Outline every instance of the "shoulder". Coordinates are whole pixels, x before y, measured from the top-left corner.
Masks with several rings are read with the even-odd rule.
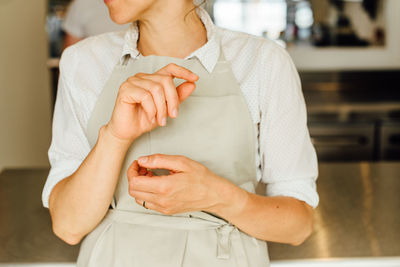
[[[217,26],[222,46],[227,50],[231,50],[235,55],[252,62],[252,64],[269,65],[279,66],[283,64],[292,64],[292,59],[286,49],[274,41],[263,37],[239,31],[232,30]]]
[[[84,39],[73,45],[66,48],[63,52],[60,59],[60,73],[68,75],[76,75],[80,73],[89,71],[93,73],[111,65],[114,66],[122,52],[125,31],[120,31],[116,32],[111,32],[89,37]]]
[[[218,27],[219,35],[221,39],[221,44],[225,53],[227,60],[231,62],[233,72],[243,88],[244,93],[253,98],[251,102],[257,102],[263,109],[268,106],[270,100],[279,98],[287,94],[298,94],[301,86],[299,76],[295,66],[289,54],[286,49],[274,41],[263,37],[251,34]]]
[[[85,95],[87,99],[95,99],[100,93],[118,61],[121,56],[125,31],[119,32],[111,32],[89,37],[65,49],[61,57],[59,66],[60,74],[60,79],[70,92],[78,102]]]

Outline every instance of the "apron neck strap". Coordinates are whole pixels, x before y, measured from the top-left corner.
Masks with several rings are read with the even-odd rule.
[[[216,40],[218,44],[219,50],[219,56],[218,61],[225,61],[226,59],[225,55],[223,51],[223,48],[221,43],[221,39],[219,35],[217,34],[219,33],[215,33],[215,34],[214,38],[218,39]]]

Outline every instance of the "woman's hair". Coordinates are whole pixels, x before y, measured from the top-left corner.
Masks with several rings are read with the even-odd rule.
[[[195,9],[199,7],[205,3],[206,3],[206,0],[204,0],[198,5],[195,4],[195,7],[192,9],[185,15],[184,20],[185,20],[187,15],[191,13],[190,12],[194,11]]]

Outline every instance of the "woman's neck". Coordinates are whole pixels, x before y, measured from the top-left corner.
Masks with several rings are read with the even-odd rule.
[[[137,46],[138,51],[144,56],[151,55],[169,56],[173,57],[184,58],[202,46],[207,42],[207,30],[194,9],[187,15],[184,21],[184,17],[194,6],[193,1],[178,1],[172,0],[170,1],[156,1],[153,7],[144,13],[143,18],[139,19],[139,36]]]

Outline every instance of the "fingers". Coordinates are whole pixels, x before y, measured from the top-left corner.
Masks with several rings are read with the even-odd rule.
[[[143,108],[146,114],[148,119],[154,123],[155,122],[153,119],[157,113],[157,109],[155,104],[153,100],[152,94],[148,91],[142,88],[132,84],[129,82],[125,82],[121,87],[119,94],[121,95],[120,100],[122,102],[130,104],[134,104],[139,103]]]
[[[178,65],[174,63],[170,63],[156,72],[154,73],[160,74],[169,75],[192,82],[196,82],[199,78],[200,77],[188,69]]]
[[[174,63],[170,63],[155,73],[166,75],[168,76],[172,76],[172,78],[178,78],[183,79],[187,81],[179,85],[176,89],[177,94],[179,103],[185,100],[194,90],[196,86],[194,82],[198,80],[199,76],[188,69],[178,65]]]
[[[167,209],[155,203],[145,199],[135,198],[135,201],[138,205],[143,206],[143,202],[145,201],[145,208],[153,210],[158,211],[161,213],[168,215],[173,214],[171,209]]]
[[[150,177],[154,176],[153,172],[148,170],[146,169],[148,168],[139,167],[139,175],[143,176],[147,176]]]
[[[139,176],[144,176],[153,177],[154,175],[154,173],[146,168],[139,166],[138,162],[136,159],[129,167],[127,171],[127,176],[129,181],[133,178]]]
[[[139,168],[140,168],[137,160],[133,161],[131,165],[128,167],[127,174],[128,180],[130,177],[134,177],[139,175]]]
[[[129,183],[129,192],[131,193],[134,191],[145,192],[157,194],[162,193],[165,191],[166,183],[164,177],[156,176],[154,176],[150,178],[146,176],[130,176],[132,177],[128,177]]]
[[[127,81],[133,85],[137,86],[146,90],[150,92],[154,102],[157,109],[156,115],[157,117],[158,124],[162,126],[166,125],[167,115],[167,107],[165,94],[164,87],[161,83],[153,81],[153,80],[140,77],[133,76],[127,79]],[[175,87],[173,90],[176,91]]]
[[[168,200],[168,198],[161,197],[156,194],[146,192],[134,191],[130,191],[129,194],[133,197],[135,198],[135,202],[139,205],[145,207],[145,208],[155,210],[160,212],[164,214],[171,214],[175,213],[174,208],[175,205]],[[145,201],[145,205],[143,206],[143,205],[144,200]]]
[[[177,117],[179,108],[180,101],[177,89],[173,81],[173,77],[169,75],[155,74],[148,74],[143,73],[139,74],[136,74],[140,77],[146,79],[152,80],[155,82],[162,84],[163,88],[164,88],[165,98],[167,103],[167,107],[168,115],[172,118],[173,118]]]
[[[179,104],[184,100],[192,93],[196,86],[194,82],[200,78],[188,69],[173,63],[170,63],[153,74],[141,73],[137,73],[133,76],[129,77],[122,87],[123,90],[127,92],[125,101],[133,103],[141,103],[150,121],[155,122],[153,119],[155,115],[159,125],[164,126],[166,125],[168,115],[172,118],[176,118],[179,111]],[[187,80],[187,82],[185,82],[176,87],[173,81],[174,77]],[[153,101],[151,106],[150,102],[152,99]]]
[[[137,191],[161,194],[167,194],[170,190],[170,184],[168,180],[168,177],[164,176],[154,176],[153,172],[147,171],[147,167],[139,166],[138,160],[134,160],[127,170],[127,175],[129,186],[129,192]],[[169,172],[173,175],[174,173]],[[151,179],[148,178],[151,177]]]
[[[138,174],[141,175],[141,176],[146,175],[147,171],[147,168],[139,167],[139,171]]]
[[[196,88],[196,84],[194,83],[189,82],[185,82],[181,84],[175,89],[177,89],[178,97],[180,102],[184,101],[187,97],[191,95],[191,94],[194,90]]]
[[[140,157],[138,160],[138,163],[140,166],[152,169],[158,169],[156,168],[170,170],[174,172],[182,172],[189,171],[191,162],[187,157],[179,155],[154,154],[152,155]]]
[[[143,200],[146,201],[146,204],[151,203],[157,203],[158,198],[156,194],[147,192],[135,191],[131,191],[129,192],[132,197],[136,197],[135,198],[140,200],[140,204],[144,203],[143,202]]]

